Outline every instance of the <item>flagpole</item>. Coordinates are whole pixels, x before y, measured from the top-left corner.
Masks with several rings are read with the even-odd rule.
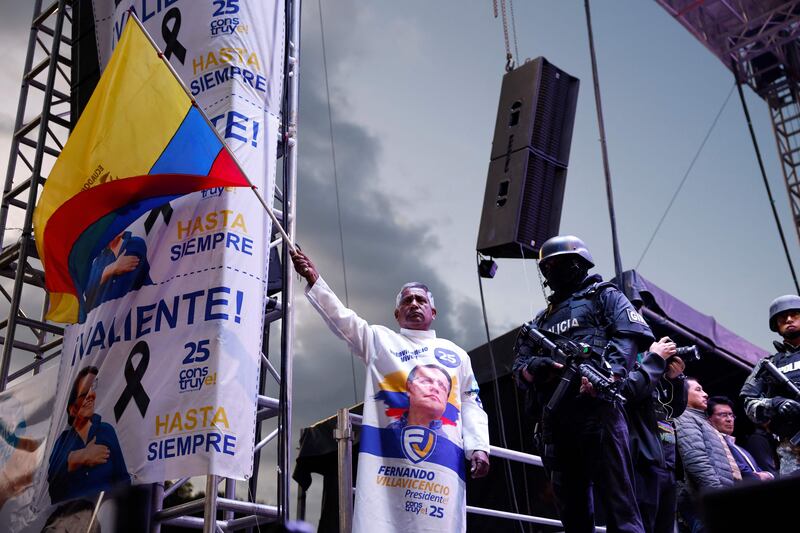
[[[293,242],[281,224],[256,187],[249,178],[242,167],[233,151],[229,149],[223,138],[197,103],[191,93],[184,84],[177,72],[171,64],[164,56],[162,51],[138,18],[133,9],[129,9],[128,14],[129,18],[134,20],[156,51],[160,59],[165,63],[184,91],[194,107],[198,109],[203,118],[213,131],[220,142],[227,147],[233,161],[257,198],[266,211],[287,244],[292,253],[297,252]]]

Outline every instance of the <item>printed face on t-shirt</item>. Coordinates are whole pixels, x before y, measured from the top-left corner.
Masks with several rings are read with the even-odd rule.
[[[416,368],[412,381],[408,382],[409,406],[409,423],[416,425],[426,425],[432,421],[441,418],[446,408],[450,387],[449,380],[443,370],[431,367],[421,366]],[[424,419],[427,423],[419,422]]]

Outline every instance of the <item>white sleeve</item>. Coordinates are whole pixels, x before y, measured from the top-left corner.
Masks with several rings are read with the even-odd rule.
[[[464,449],[466,457],[470,459],[474,451],[481,450],[489,454],[490,447],[487,415],[483,409],[479,396],[479,387],[471,366],[471,362],[468,355],[462,351],[461,382],[461,412],[462,416]]]
[[[373,342],[374,333],[370,325],[342,303],[320,276],[314,285],[305,289],[306,295],[312,305],[318,312],[333,333],[347,342],[354,354],[367,364],[369,363],[369,349]]]

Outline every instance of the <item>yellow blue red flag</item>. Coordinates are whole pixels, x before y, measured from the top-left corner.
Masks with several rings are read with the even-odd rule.
[[[51,296],[47,319],[72,323],[84,319],[83,300],[93,260],[112,239],[143,214],[185,194],[215,187],[250,186],[231,155],[138,24],[126,24],[123,35],[90,100],[49,175],[34,214],[34,226],[37,249],[44,266],[46,287]]]

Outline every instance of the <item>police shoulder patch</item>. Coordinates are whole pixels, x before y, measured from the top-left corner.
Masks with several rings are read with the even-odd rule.
[[[633,323],[638,323],[647,326],[647,324],[643,317],[638,312],[633,309],[627,309],[627,313],[629,321]]]

